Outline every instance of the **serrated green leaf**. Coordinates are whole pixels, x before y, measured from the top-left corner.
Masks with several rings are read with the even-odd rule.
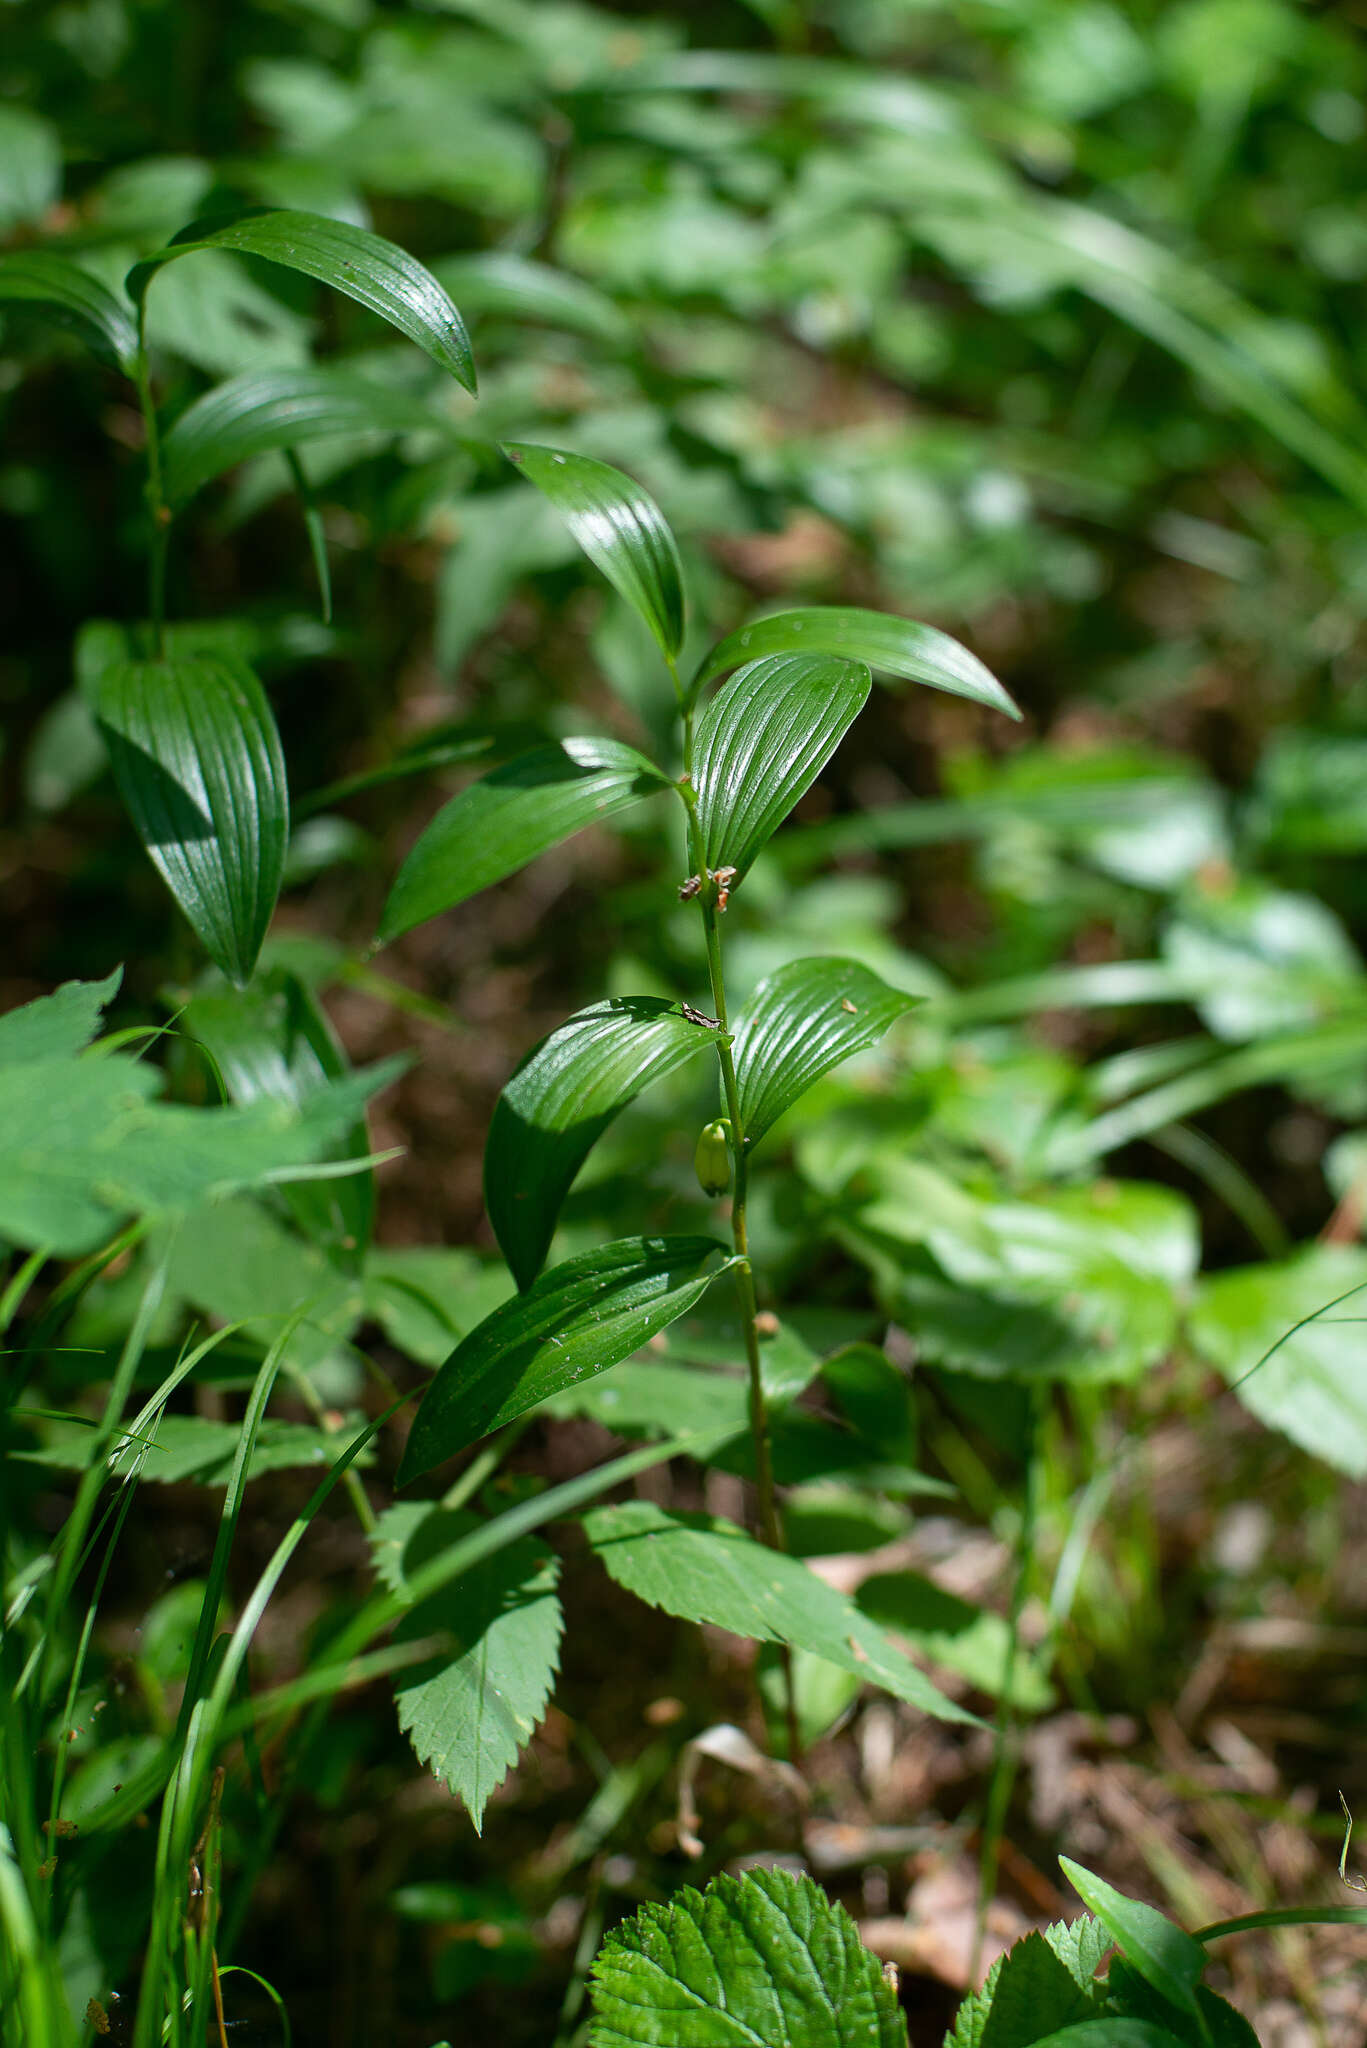
[[[462,1448],[560,1391],[621,1361],[693,1306],[717,1274],[698,1275],[699,1268],[722,1247],[713,1239],[697,1237],[634,1237],[614,1242],[556,1266],[524,1293],[499,1307],[463,1339],[436,1375],[418,1411],[396,1482],[405,1485]]]
[[[979,1998],[984,2008],[969,2039],[973,2048],[1031,2048],[1043,2035],[1078,2023],[1094,2008],[1094,2000],[1076,1981],[1039,1932],[1033,1931],[1015,1943],[994,1969]],[[960,2037],[956,2032],[953,2048],[960,2048]]]
[[[1070,1922],[1056,1922],[1044,1929],[1044,1939],[1083,1989],[1091,1986],[1101,1962],[1113,1943],[1106,1929],[1091,1914],[1084,1914]]]
[[[473,393],[477,385],[469,340],[458,310],[430,272],[404,249],[380,236],[341,220],[290,209],[254,209],[224,218],[206,218],[190,223],[164,248],[134,266],[126,280],[131,297],[141,307],[154,276],[163,265],[194,251],[213,248],[254,256],[306,274],[352,298],[396,327]]]
[[[745,1142],[752,1146],[821,1075],[850,1057],[877,1044],[896,1019],[921,1000],[890,987],[868,969],[853,961],[824,957],[789,962],[760,983],[735,1022],[733,1049]]]
[[[612,1577],[649,1604],[691,1621],[710,1623],[740,1635],[798,1646],[889,1691],[939,1719],[971,1722],[976,1718],[944,1698],[922,1673],[853,1602],[822,1580],[802,1561],[757,1543],[732,1523],[708,1516],[671,1514],[646,1501],[592,1510],[584,1519],[588,1541]]]
[[[65,982],[51,995],[40,997],[0,1016],[0,1066],[73,1058],[88,1045],[98,1031],[103,1011],[118,992],[124,970],[119,966],[100,982]]]
[[[1160,1994],[1184,2012],[1194,2014],[1198,2011],[1195,1993],[1205,1969],[1206,1955],[1201,1945],[1153,1907],[1126,1897],[1105,1881],[1066,1857],[1060,1857],[1060,1866],[1093,1915],[1103,1924],[1127,1960]]]
[[[621,1108],[645,1087],[715,1043],[712,1034],[683,1018],[677,1005],[655,998],[614,998],[579,1012],[553,1031],[524,1061],[501,1094],[489,1129],[484,1164],[484,1200],[494,1234],[521,1289],[531,1285],[546,1256],[562,1201],[594,1143]]]
[[[934,628],[889,614],[861,608],[807,607],[761,619],[727,636],[709,653],[692,685],[693,693],[727,671],[764,656],[800,652],[841,656],[879,671],[977,701],[1019,720],[1021,715],[1013,701],[980,660],[950,636]]]
[[[288,801],[284,762],[275,721],[261,684],[244,661],[225,656],[114,664],[101,672],[97,687],[97,708],[118,787],[146,849],[215,964],[238,986],[249,981],[278,897],[288,836]]]
[[[395,1633],[398,1641],[449,1636],[451,1647],[397,1676],[395,1687],[400,1724],[421,1761],[464,1802],[478,1833],[488,1800],[513,1766],[545,1711],[557,1667],[563,1622],[556,1587],[560,1562],[542,1542],[526,1536],[473,1566],[457,1583],[413,1607]],[[436,1556],[476,1526],[474,1516],[418,1504],[399,1504],[381,1517],[372,1542],[377,1566],[390,1589],[402,1590],[408,1571]]]
[[[863,1948],[852,1920],[807,1877],[777,1868],[716,1877],[703,1894],[685,1887],[665,1905],[650,1904],[610,1933],[593,1967],[590,2048],[802,2048],[906,2048],[906,2023],[877,1958]]]
[[[596,459],[530,444],[508,443],[503,452],[537,486],[561,514],[582,549],[644,621],[668,659],[676,658],[683,640],[685,614],[682,569],[674,536],[657,504],[634,480],[610,465]]]
[[[260,454],[342,434],[391,434],[442,428],[442,418],[406,393],[341,369],[301,365],[273,365],[245,372],[214,387],[186,408],[166,435],[162,445],[162,472],[166,498],[174,506],[184,505],[205,483],[230,468]]]
[[[131,310],[92,275],[70,260],[48,251],[13,252],[0,258],[0,302],[26,303],[43,308],[51,321],[76,335],[93,352],[112,367],[132,376],[137,352],[137,333]]]
[[[707,865],[714,870],[728,864],[742,877],[756,855],[816,777],[867,699],[872,682],[867,667],[827,656],[776,655],[748,664],[724,683],[698,716],[693,774]]]
[[[457,795],[438,813],[404,861],[384,908],[377,940],[382,944],[490,886],[589,824],[612,816],[664,785],[662,773],[632,748],[605,738],[573,738],[521,755]]]

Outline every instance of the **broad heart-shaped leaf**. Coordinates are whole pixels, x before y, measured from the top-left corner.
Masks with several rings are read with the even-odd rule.
[[[284,761],[274,719],[260,682],[243,661],[223,656],[113,664],[98,679],[97,709],[118,787],[146,849],[215,964],[238,986],[249,981],[279,893],[288,836],[288,801]]]
[[[825,1659],[943,1720],[975,1722],[975,1717],[947,1700],[920,1671],[852,1601],[822,1580],[802,1561],[758,1544],[733,1523],[703,1515],[671,1514],[649,1502],[638,1501],[592,1510],[583,1520],[589,1542],[612,1578],[646,1602],[692,1622],[706,1622],[754,1639],[787,1643]]]
[[[806,1876],[773,1867],[714,1878],[704,1894],[686,1886],[665,1904],[649,1903],[610,1933],[593,1966],[590,2048],[906,2048],[906,2026],[896,1996],[876,1957],[862,1947],[854,1921]]]
[[[815,778],[866,701],[872,683],[867,666],[820,654],[769,656],[748,664],[729,679],[703,709],[696,729],[693,777],[708,867],[735,866],[740,876]]]
[[[292,209],[253,209],[224,217],[205,218],[188,224],[167,246],[133,267],[126,282],[133,299],[140,307],[153,277],[164,264],[197,250],[218,248],[260,258],[312,277],[354,299],[404,333],[473,394],[477,383],[467,332],[455,306],[427,268],[395,243],[347,222]]]
[[[837,655],[903,679],[922,683],[985,704],[1018,720],[1022,713],[980,660],[950,636],[934,628],[888,614],[862,608],[814,607],[783,612],[757,621],[725,637],[706,658],[691,688],[693,694],[714,678],[762,656],[793,652]]]
[[[1131,1966],[1175,2007],[1194,2015],[1198,2011],[1196,1991],[1205,1970],[1206,1954],[1202,1945],[1154,1908],[1124,1896],[1105,1881],[1066,1857],[1060,1857],[1060,1867],[1097,1920],[1106,1928]]]
[[[68,259],[49,251],[16,252],[0,258],[0,302],[26,302],[42,308],[49,320],[74,334],[101,359],[131,377],[137,353],[137,335],[133,316],[126,302],[121,302],[99,280]]]
[[[464,1802],[479,1833],[486,1804],[528,1742],[545,1709],[556,1672],[563,1621],[556,1589],[559,1561],[542,1542],[527,1536],[476,1564],[453,1585],[413,1607],[396,1632],[398,1641],[447,1636],[451,1644],[427,1661],[399,1673],[394,1684],[400,1722],[421,1761]],[[478,1526],[473,1516],[419,1503],[402,1503],[382,1515],[372,1540],[375,1563],[390,1590],[401,1591],[409,1574]]]
[[[676,541],[657,504],[634,480],[612,466],[592,458],[530,444],[505,444],[504,453],[544,494],[564,518],[580,547],[646,623],[665,655],[672,660],[679,652],[685,630],[682,572]]]
[[[500,1306],[461,1341],[434,1378],[418,1410],[396,1482],[405,1485],[455,1453],[558,1392],[621,1361],[694,1305],[722,1268],[700,1275],[700,1268],[721,1246],[713,1239],[698,1237],[634,1237],[613,1242],[558,1265],[522,1294]]]
[[[248,371],[217,385],[187,407],[166,435],[162,447],[163,482],[168,502],[179,507],[216,475],[254,456],[334,435],[374,432],[388,434],[443,427],[441,417],[408,395],[341,369],[285,365]]]
[[[759,984],[735,1024],[734,1056],[745,1142],[752,1146],[799,1096],[832,1067],[879,1042],[892,1023],[921,999],[891,988],[870,970],[855,962],[836,958],[813,958],[789,962]]]
[[[565,1194],[591,1148],[617,1112],[646,1085],[670,1072],[715,1041],[714,1035],[684,1018],[677,1005],[655,998],[614,998],[577,1013],[551,1033],[524,1061],[500,1095],[490,1127],[485,1151],[484,1190],[487,1213],[502,1252],[521,1289],[530,1286],[542,1266]]]
[[[665,777],[646,758],[622,743],[600,738],[573,738],[523,754],[457,795],[438,813],[404,861],[386,902],[377,937],[380,945],[478,893],[592,822],[610,817],[665,784]]]

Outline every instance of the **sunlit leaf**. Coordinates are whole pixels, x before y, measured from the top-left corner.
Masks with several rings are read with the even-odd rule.
[[[974,700],[1019,719],[1019,710],[983,663],[960,643],[933,627],[872,610],[843,607],[808,607],[761,619],[729,635],[709,653],[692,685],[694,693],[715,677],[764,656],[787,653],[828,654],[863,663],[874,671],[925,684]]]
[[[432,265],[435,277],[469,315],[489,313],[520,321],[531,320],[588,334],[609,341],[620,341],[629,331],[628,321],[614,302],[596,288],[560,268],[524,257],[511,250],[497,249],[441,259]]]
[[[735,1024],[734,1056],[745,1140],[753,1145],[800,1095],[832,1067],[877,1043],[898,1017],[913,1007],[919,999],[889,987],[873,972],[853,961],[824,957],[790,962],[760,983]]]
[[[70,260],[47,250],[11,252],[0,258],[0,302],[28,303],[40,308],[50,321],[72,332],[103,361],[132,376],[137,352],[137,334],[131,310],[94,277]]]
[[[100,982],[67,981],[51,994],[37,998],[0,1016],[0,1067],[73,1057],[85,1048],[97,1033],[103,1011],[118,992],[124,970],[118,966]]]
[[[1185,2012],[1197,2014],[1196,1989],[1205,1970],[1206,1955],[1203,1946],[1150,1905],[1128,1898],[1082,1866],[1063,1856],[1059,1865],[1095,1917],[1106,1927],[1128,1961],[1162,1996]]]

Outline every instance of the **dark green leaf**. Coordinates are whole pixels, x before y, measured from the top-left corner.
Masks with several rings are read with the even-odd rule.
[[[997,1699],[1003,1695],[1010,1637],[1005,1619],[949,1593],[916,1572],[875,1573],[860,1584],[857,1596],[859,1609],[893,1635],[908,1639],[929,1661],[960,1674],[980,1690]],[[1022,1647],[1012,1659],[1011,1701],[1023,1713],[1038,1713],[1053,1704],[1053,1694],[1037,1661]]]
[[[679,653],[684,631],[684,602],[681,564],[674,536],[654,500],[626,474],[596,459],[535,445],[509,443],[504,451],[561,513],[579,545],[649,627],[666,657],[672,660]]]
[[[1196,2048],[1195,2037],[1189,2037],[1185,2042],[1163,2026],[1147,2021],[1124,2017],[1105,2017],[1086,2020],[1035,2040],[1031,2048]]]
[[[51,320],[76,334],[85,345],[111,366],[132,376],[137,352],[137,334],[131,310],[94,277],[69,260],[54,253],[42,250],[7,254],[0,259],[0,300],[41,306]]]
[[[755,622],[727,636],[707,657],[691,687],[694,693],[718,675],[764,656],[799,652],[840,656],[907,680],[923,683],[990,706],[1018,720],[1021,714],[1008,695],[979,659],[948,635],[932,627],[873,610],[839,607],[813,607],[787,611]]]
[[[694,1622],[706,1622],[757,1640],[783,1642],[805,1649],[943,1720],[972,1721],[974,1717],[945,1699],[912,1661],[895,1648],[876,1624],[800,1560],[758,1544],[732,1523],[706,1516],[671,1514],[651,1503],[638,1501],[594,1510],[584,1518],[588,1540],[611,1576],[647,1603]]]
[[[189,224],[164,248],[133,267],[127,280],[130,293],[140,306],[159,267],[196,250],[215,248],[254,256],[306,274],[354,299],[403,332],[472,393],[475,389],[475,373],[468,337],[457,309],[429,271],[397,244],[349,223],[302,211],[258,209],[222,218],[206,218]]]
[[[1259,2048],[1258,2040],[1247,2020],[1231,2005],[1203,1984],[1195,1987],[1199,2016],[1197,2022],[1162,1996],[1121,1956],[1115,1957],[1106,1976],[1109,2009],[1130,2018],[1163,2027],[1194,2048]]]
[[[485,1153],[484,1188],[486,1208],[497,1240],[521,1289],[531,1285],[546,1256],[562,1201],[590,1149],[618,1111],[642,1089],[715,1042],[711,1034],[686,1020],[676,1005],[656,998],[620,998],[597,1004],[565,1021],[529,1055],[503,1090],[491,1121]]]
[[[720,1247],[714,1239],[695,1237],[622,1239],[559,1265],[523,1293],[495,1310],[460,1343],[433,1380],[413,1425],[397,1480],[405,1485],[456,1452],[558,1392],[625,1359],[695,1304],[721,1268],[699,1277],[699,1269]]]
[[[239,986],[249,981],[278,896],[288,836],[288,802],[284,763],[274,719],[260,682],[244,662],[226,656],[117,664],[102,671],[96,707],[110,750],[115,779],[145,847],[215,964]]]
[[[968,1997],[956,2016],[956,2024],[945,2048],[1031,2048],[1041,2036],[1084,2019],[1094,2008],[1094,1998],[1080,1985],[1037,1930],[1017,1941],[1005,1956],[996,1959],[982,1988]]]
[[[745,1142],[752,1146],[800,1095],[832,1067],[877,1043],[895,1020],[921,1000],[890,987],[868,969],[851,960],[816,958],[789,962],[759,984],[735,1024],[734,1056]]]
[[[877,1958],[862,1947],[853,1921],[806,1876],[772,1868],[714,1878],[704,1895],[685,1887],[666,1904],[649,1903],[611,1933],[593,1967],[591,2048],[844,2048],[906,2048],[906,2024]]]
[[[1203,1946],[1154,1908],[1127,1897],[1082,1866],[1063,1856],[1059,1865],[1094,1916],[1104,1925],[1128,1961],[1160,1994],[1185,2013],[1197,2013],[1196,1989],[1204,1972],[1206,1958]]]
[[[453,798],[428,826],[402,865],[384,908],[377,940],[383,944],[498,881],[590,823],[614,815],[665,784],[660,771],[632,748],[606,738],[572,738],[518,757]]]
[[[693,775],[708,867],[734,866],[742,876],[761,848],[813,781],[867,700],[872,681],[867,667],[828,656],[777,655],[751,663],[731,677],[703,709],[697,727]]]
[[[103,1011],[119,990],[123,971],[119,966],[100,982],[65,982],[50,996],[40,997],[0,1017],[0,1067],[75,1056],[85,1048],[97,1032]]]

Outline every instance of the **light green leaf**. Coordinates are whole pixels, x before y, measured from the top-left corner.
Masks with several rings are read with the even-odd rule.
[[[906,1638],[929,1660],[968,1679],[975,1687],[995,1698],[1002,1697],[1009,1643],[1009,1629],[1004,1618],[953,1595],[917,1573],[907,1571],[872,1575],[861,1583],[856,1597],[860,1610],[893,1635]],[[1053,1703],[1053,1693],[1037,1661],[1023,1648],[1019,1648],[1013,1662],[1011,1701],[1023,1713],[1041,1712]]]
[[[815,958],[790,962],[759,984],[735,1024],[734,1057],[745,1141],[752,1146],[800,1095],[831,1068],[877,1043],[898,1017],[916,1005],[919,999],[892,988],[857,962],[833,958]]]
[[[546,1256],[563,1198],[596,1140],[622,1107],[644,1088],[714,1043],[713,1035],[684,1018],[676,1005],[657,998],[615,998],[580,1012],[558,1027],[527,1057],[502,1092],[489,1128],[484,1165],[485,1204],[494,1233],[520,1288],[531,1285]]]
[[[761,619],[729,635],[709,653],[691,687],[693,695],[714,677],[764,656],[798,652],[839,656],[902,679],[919,682],[987,705],[1019,720],[1021,714],[1004,689],[977,657],[948,635],[930,626],[864,608],[808,607]]]
[[[151,858],[216,965],[239,986],[249,981],[279,893],[288,836],[288,802],[284,761],[272,712],[259,681],[244,662],[227,656],[120,663],[104,670],[98,681],[97,708],[119,790]]]
[[[1125,2017],[1104,2017],[1085,2020],[1035,2040],[1030,2048],[1193,2048],[1192,2037],[1184,2042],[1164,2026],[1148,2021]]]
[[[38,220],[60,196],[62,176],[61,140],[54,124],[21,104],[0,104],[0,235],[14,228]]]
[[[610,1933],[593,1967],[590,2048],[755,2048],[782,2043],[788,2048],[906,2048],[906,2026],[894,1991],[875,1956],[862,1947],[853,1920],[805,1875],[772,1868],[716,1877],[703,1894],[685,1887],[666,1904],[650,1903]]]
[[[800,1560],[758,1544],[732,1523],[708,1516],[671,1514],[651,1503],[638,1501],[593,1510],[584,1518],[588,1540],[612,1578],[648,1603],[690,1621],[709,1623],[757,1640],[782,1642],[805,1649],[943,1720],[972,1722],[975,1718],[943,1697],[918,1668],[890,1643],[880,1628]]]
[[[334,435],[375,433],[390,434],[443,428],[441,416],[403,392],[344,370],[309,366],[275,365],[244,372],[211,389],[187,408],[174,423],[162,445],[163,481],[167,499],[174,506],[182,505],[212,478],[252,457]]]
[[[391,1343],[412,1359],[433,1369],[443,1363],[457,1342],[510,1294],[512,1285],[502,1261],[483,1261],[465,1249],[441,1246],[373,1247],[366,1259],[364,1287],[367,1313],[380,1323]]]
[[[0,1067],[74,1057],[87,1046],[98,1030],[103,1011],[119,991],[123,970],[119,966],[100,982],[65,982],[51,995],[38,998],[0,1017]]]
[[[696,728],[694,776],[707,865],[713,870],[728,864],[742,877],[758,852],[814,780],[867,699],[872,682],[867,667],[828,656],[779,655],[752,662],[729,679],[703,709]]]
[[[557,1666],[563,1621],[556,1589],[559,1560],[537,1539],[524,1537],[473,1566],[453,1585],[413,1607],[396,1632],[397,1641],[446,1636],[451,1645],[398,1676],[395,1683],[399,1720],[418,1757],[466,1806],[478,1833],[488,1801],[530,1739],[548,1701]],[[473,1516],[415,1503],[397,1505],[382,1516],[372,1540],[377,1567],[390,1589],[402,1592],[408,1572],[435,1557],[477,1525]]]
[[[715,1240],[698,1237],[636,1237],[617,1241],[560,1264],[520,1295],[495,1310],[458,1345],[431,1383],[413,1426],[397,1477],[405,1485],[464,1447],[564,1389],[623,1360],[694,1305],[722,1268],[699,1277],[699,1269],[720,1247]]]
[[[629,332],[629,323],[615,303],[599,290],[562,269],[504,250],[490,250],[438,260],[432,267],[435,277],[469,314],[492,313],[519,321],[534,320],[588,334],[609,342],[621,341]]]
[[[673,659],[679,652],[685,630],[682,570],[675,539],[657,504],[634,480],[612,466],[592,458],[529,444],[509,443],[503,452],[545,495],[565,519],[578,544],[648,626],[667,658]]]
[[[0,302],[27,303],[42,307],[50,320],[72,332],[101,359],[128,376],[133,375],[138,345],[132,311],[94,277],[75,263],[50,251],[13,252],[0,258]]]
[[[1204,1947],[1154,1908],[1124,1896],[1105,1881],[1066,1857],[1060,1857],[1060,1867],[1095,1917],[1103,1924],[1129,1962],[1160,1994],[1184,2012],[1197,2014],[1196,1989],[1204,1972],[1206,1959]]]
[[[159,267],[196,250],[214,248],[255,256],[305,274],[349,296],[396,327],[473,393],[475,373],[468,337],[458,311],[431,273],[398,245],[350,223],[291,209],[255,209],[222,219],[206,218],[189,224],[166,247],[134,266],[126,281],[133,299],[140,307]]]
[[[1044,1938],[1079,1986],[1086,1988],[1092,1985],[1104,1957],[1113,1944],[1103,1925],[1088,1913],[1073,1920],[1053,1923],[1044,1930]]]
[[[518,757],[454,797],[428,826],[402,865],[384,908],[377,941],[382,944],[490,886],[588,824],[612,816],[665,784],[661,772],[632,748],[605,738],[572,738]]]

